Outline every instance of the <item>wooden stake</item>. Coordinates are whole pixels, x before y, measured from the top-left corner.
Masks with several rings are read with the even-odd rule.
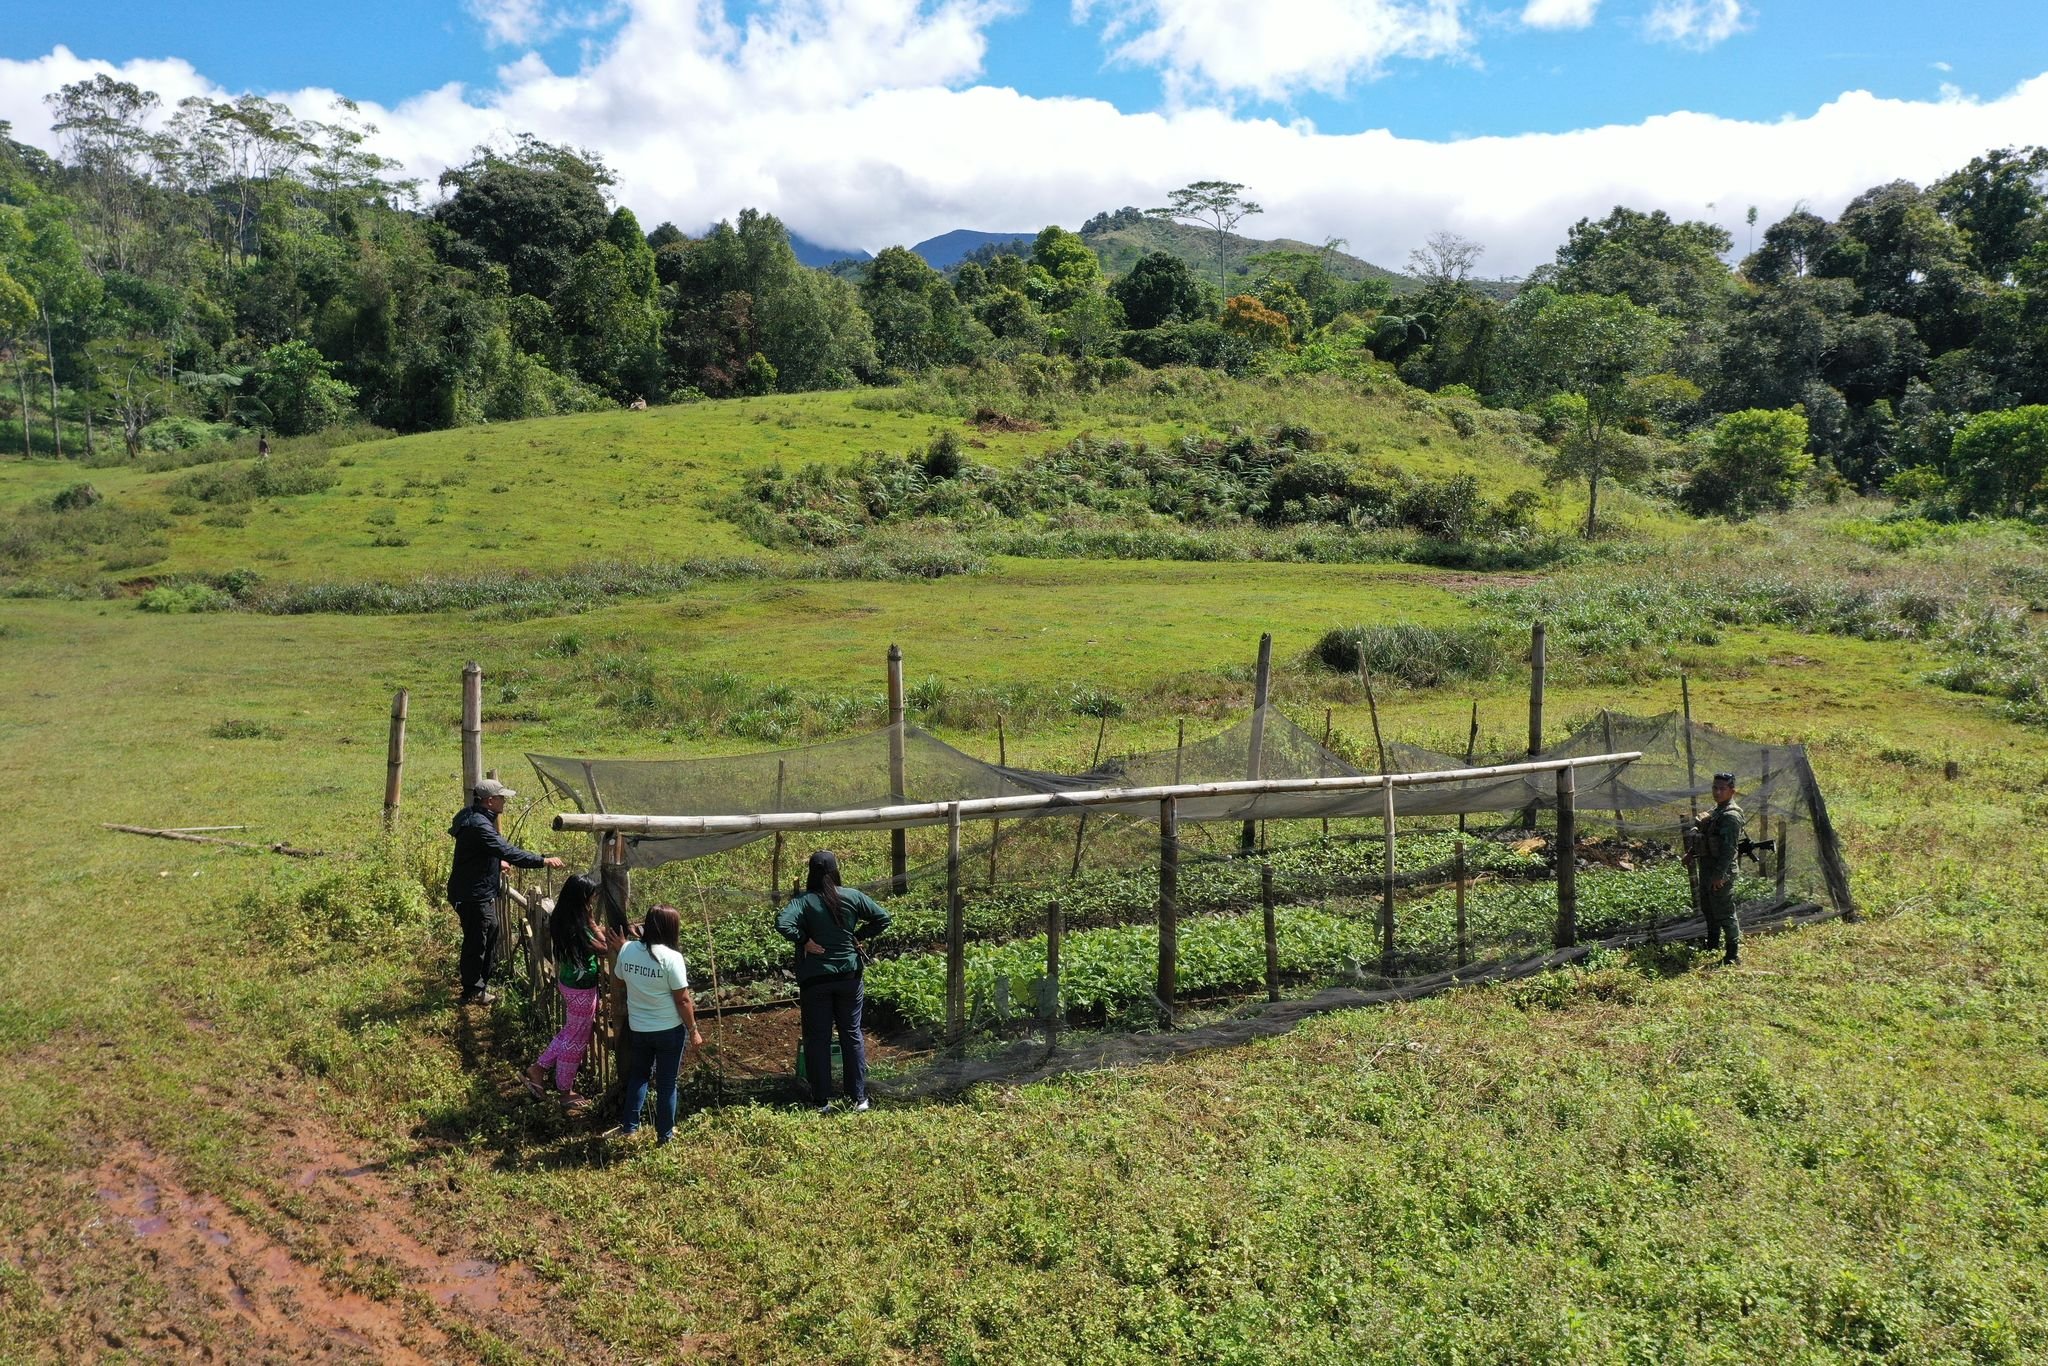
[[[1048,1047],[1056,1043],[1063,1019],[1059,990],[1064,923],[1064,910],[1060,897],[1049,898],[1047,911],[1046,1002],[1046,1024]]]
[[[1332,735],[1333,717],[1333,708],[1326,708],[1325,725],[1318,757],[1318,777],[1327,775],[1327,756]],[[1329,838],[1329,820],[1326,815],[1321,821],[1321,833],[1324,840]]]
[[[186,833],[181,831],[102,822],[102,828],[118,832],[188,843],[214,845],[267,852],[295,858],[325,857],[325,851],[298,848],[282,842],[269,844],[235,840]]]
[[[1528,753],[1532,758],[1541,752],[1543,739],[1546,674],[1546,623],[1538,621],[1531,626],[1529,722]],[[1525,829],[1536,829],[1537,805],[1533,801],[1525,811]]]
[[[387,770],[383,810],[383,826],[387,834],[394,829],[400,812],[406,731],[409,702],[408,690],[401,688],[394,694],[390,715],[387,749]]]
[[[1463,968],[1469,964],[1469,949],[1467,927],[1467,879],[1466,848],[1464,840],[1460,839],[1454,844],[1455,923],[1457,966]]]
[[[1476,752],[1476,745],[1479,733],[1479,705],[1476,699],[1472,702],[1467,746],[1465,753],[1465,763],[1467,768],[1472,767]],[[1467,832],[1468,813],[1461,811],[1458,817],[1458,830],[1461,835]]]
[[[1272,639],[1269,632],[1260,637],[1255,675],[1254,706],[1251,722],[1247,780],[1258,780],[1262,775],[1266,711],[1270,698]],[[1241,853],[1249,854],[1256,846],[1256,821],[1248,820],[1243,824],[1240,846]]]
[[[1261,864],[1261,891],[1266,969],[1266,987],[1269,1001],[1278,1001],[1280,997],[1279,984],[1279,967],[1275,910],[1274,876],[1270,856]]]
[[[988,883],[992,890],[997,884],[998,864],[1001,836],[1001,820],[994,820],[991,825]],[[1000,713],[997,718],[998,736],[998,767],[1007,767],[1006,740],[1004,718]]]
[[[1576,848],[1576,770],[1569,767],[1558,769],[1556,781],[1557,807],[1557,846],[1556,863],[1558,906],[1555,947],[1570,948],[1577,943]]]
[[[1184,748],[1185,740],[1185,717],[1177,719],[1177,733],[1175,757],[1174,778],[1175,785],[1180,785],[1182,781]]]
[[[893,642],[887,651],[887,702],[889,713],[889,776],[892,799],[899,804],[906,800],[905,755],[905,735],[906,707],[903,680],[903,651]],[[907,889],[907,839],[905,830],[899,827],[891,831],[891,889],[900,894]]]
[[[474,799],[474,790],[484,773],[482,753],[482,693],[483,675],[480,665],[473,661],[465,664],[462,673],[463,696],[461,730],[463,787],[462,801],[465,805]]]
[[[1779,904],[1784,904],[1787,898],[1787,877],[1786,858],[1788,851],[1788,821],[1781,816],[1776,825],[1776,858],[1775,873],[1776,897]]]
[[[1626,838],[1626,815],[1621,803],[1620,778],[1618,772],[1609,779],[1610,792],[1614,799],[1613,811],[1617,825],[1618,838]],[[1607,708],[1603,708],[1601,714],[1605,747],[1611,753],[1613,748],[1613,729],[1611,712]]]
[[[1088,813],[1084,808],[1077,821],[1077,834],[1070,872],[1070,877],[1077,877],[1080,869],[1088,819]],[[1093,758],[1090,765],[1091,773],[1100,764],[1106,732],[1106,723],[1107,719],[1106,715],[1099,718],[1098,735]]]
[[[947,1042],[957,1044],[965,1037],[965,1016],[964,918],[960,884],[961,846],[961,819],[958,804],[953,803],[949,812],[947,824],[947,879],[946,976]]]
[[[1390,777],[1382,785],[1383,847],[1383,890],[1380,919],[1382,974],[1392,976],[1395,941],[1396,817],[1394,785]]]
[[[786,837],[785,832],[776,831],[772,847],[769,901],[771,908],[779,908],[783,903],[783,890],[781,879]],[[786,760],[778,759],[774,796],[774,809],[780,811],[784,809],[784,801],[786,770]]]
[[[1177,984],[1177,931],[1179,848],[1176,798],[1168,797],[1161,800],[1159,808],[1160,849],[1158,924],[1158,949],[1156,993],[1165,1024],[1171,1028],[1175,1011]]]
[[[1388,771],[1387,758],[1376,701],[1376,695],[1369,670],[1361,657],[1360,670],[1361,681],[1366,694],[1380,772],[1384,773]]]
[[[1697,819],[1699,812],[1697,796],[1697,778],[1692,731],[1692,712],[1690,704],[1689,681],[1685,672],[1680,673],[1684,748],[1687,770],[1688,797],[1692,816]]]

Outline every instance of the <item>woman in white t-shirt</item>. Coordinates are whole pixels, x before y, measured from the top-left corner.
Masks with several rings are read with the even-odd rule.
[[[655,1094],[655,1125],[658,1143],[666,1144],[671,1137],[677,1109],[677,1078],[686,1046],[703,1046],[687,981],[686,962],[677,947],[681,914],[672,906],[657,905],[647,913],[640,939],[624,944],[615,961],[612,1000],[615,1023],[623,1013],[625,1026],[622,1068],[624,1092],[619,1134],[628,1137],[638,1130],[651,1076]]]

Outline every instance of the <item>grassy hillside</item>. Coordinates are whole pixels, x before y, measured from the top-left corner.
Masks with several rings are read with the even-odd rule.
[[[180,473],[4,466],[9,511],[81,478],[169,517],[159,564],[115,571],[94,551],[66,563],[86,578],[249,563],[312,579],[730,550],[770,567],[513,619],[494,606],[378,615],[139,612],[131,598],[0,602],[0,775],[22,799],[0,806],[0,841],[26,855],[0,900],[11,938],[0,962],[0,1135],[11,1196],[0,1208],[0,1359],[348,1354],[381,1359],[1665,1361],[2033,1361],[2048,1353],[2047,908],[2036,884],[2048,735],[1994,700],[1943,687],[1948,637],[1908,626],[2048,583],[2039,546],[2023,537],[1874,534],[1868,507],[1800,514],[1747,529],[1694,528],[1644,512],[1626,561],[1499,579],[1406,566],[994,559],[985,572],[914,582],[791,578],[701,505],[751,462],[841,459],[921,444],[980,400],[939,386],[901,394],[706,405],[378,442],[336,452],[334,488],[249,502],[241,528],[167,511]],[[694,1110],[671,1150],[620,1153],[522,1095],[515,1075],[542,1041],[514,1010],[462,1017],[449,1001],[452,917],[430,903],[457,785],[457,670],[470,657],[488,670],[486,761],[516,774],[521,750],[708,754],[872,725],[886,645],[907,648],[920,721],[987,755],[1002,711],[1013,761],[1057,767],[1084,761],[1097,731],[1071,686],[1114,696],[1111,748],[1144,749],[1244,708],[1256,634],[1275,632],[1281,704],[1356,749],[1371,732],[1358,687],[1309,661],[1324,630],[1358,623],[1451,626],[1551,612],[1554,733],[1602,707],[1665,711],[1685,667],[1701,719],[1744,735],[1810,743],[1868,918],[1747,945],[1743,970],[1716,973],[1675,953],[1608,962],[1544,982],[1323,1019],[1276,1040],[1181,1061],[819,1120],[768,1104]],[[1086,428],[1166,435],[1291,414],[1404,458],[1529,479],[1503,433],[1460,438],[1444,415],[1316,387],[1032,399],[1043,432],[973,431],[978,458],[1013,463]],[[1518,746],[1524,705],[1514,663],[1443,688],[1382,685],[1389,733],[1443,746],[1478,698],[1488,754]],[[393,849],[377,837],[386,705],[397,686],[414,689],[405,817]],[[106,833],[99,822],[248,826],[238,837],[328,849],[318,864]],[[643,501],[638,461],[671,476],[674,502]],[[368,545],[368,528],[419,525],[408,546]],[[525,836],[580,860],[585,848],[531,824]]]
[[[459,429],[336,447],[285,443],[262,471],[248,452],[214,463],[167,469],[168,458],[85,469],[71,461],[0,461],[0,580],[36,592],[180,574],[250,570],[270,581],[397,580],[420,575],[511,569],[546,571],[600,559],[680,561],[764,556],[713,507],[750,473],[771,466],[842,465],[867,453],[916,454],[949,429],[975,462],[1009,467],[1083,434],[1159,443],[1295,424],[1323,434],[1340,462],[1389,464],[1421,475],[1474,474],[1494,493],[1537,486],[1528,439],[1494,414],[1398,389],[1366,394],[1333,382],[1274,385],[1194,373],[1138,376],[1100,391],[1029,393],[1002,377],[891,390],[779,396]],[[79,482],[89,482],[107,501],[84,514],[50,515],[48,500]],[[1564,527],[1572,515],[1560,500],[1548,520]]]

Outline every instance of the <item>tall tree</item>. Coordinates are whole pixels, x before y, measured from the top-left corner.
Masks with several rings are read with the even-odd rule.
[[[1245,186],[1241,183],[1211,180],[1193,183],[1169,194],[1168,205],[1146,211],[1150,216],[1209,228],[1214,236],[1219,294],[1229,294],[1226,267],[1228,237],[1245,218],[1264,213],[1261,206],[1242,197]]]

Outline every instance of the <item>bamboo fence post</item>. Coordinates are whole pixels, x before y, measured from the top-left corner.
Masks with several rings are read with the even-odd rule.
[[[1272,640],[1270,633],[1262,633],[1259,644],[1255,674],[1254,703],[1250,729],[1247,780],[1257,780],[1263,776],[1263,743],[1265,735],[1266,709],[1270,699]],[[1239,852],[1249,855],[1256,846],[1257,820],[1248,820],[1243,823]]]
[[[1786,858],[1788,850],[1788,838],[1789,832],[1787,819],[1781,816],[1776,824],[1776,862],[1775,869],[1777,902],[1781,905],[1787,901],[1787,879]]]
[[[1387,758],[1376,701],[1376,692],[1373,686],[1369,669],[1361,656],[1360,669],[1361,681],[1366,694],[1380,772],[1384,774],[1387,770]]]
[[[1465,841],[1461,838],[1454,845],[1455,923],[1457,966],[1462,968],[1468,965],[1469,957],[1467,922],[1467,874]]]
[[[785,832],[777,831],[774,836],[771,859],[769,902],[771,909],[782,906],[783,890],[781,880],[783,861],[785,850]],[[786,774],[786,760],[778,759],[774,796],[774,809],[779,812],[783,810]]]
[[[1327,776],[1327,756],[1332,735],[1333,715],[1333,708],[1326,708],[1325,723],[1318,760],[1318,777]],[[1321,821],[1321,830],[1322,838],[1327,841],[1329,834],[1329,820],[1326,815]]]
[[[1273,868],[1269,855],[1261,865],[1261,900],[1262,904],[1267,993],[1269,1001],[1280,1000],[1279,973]]]
[[[469,661],[462,670],[462,685],[463,689],[461,726],[463,798],[465,804],[473,800],[475,787],[483,777],[482,742],[482,669],[475,661]]]
[[[383,828],[388,835],[395,829],[401,806],[406,729],[409,706],[409,691],[402,688],[395,692],[391,707],[387,747],[387,769],[383,810]]]
[[[1547,624],[1538,620],[1531,628],[1530,665],[1529,729],[1527,753],[1533,759],[1542,750],[1547,662]],[[1525,811],[1525,828],[1532,830],[1536,827],[1538,803],[1532,802]]]
[[[1613,809],[1619,838],[1626,839],[1626,816],[1621,803],[1619,772],[1609,778],[1610,794],[1614,800]],[[1603,706],[1601,714],[1605,750],[1613,753],[1613,728],[1611,711]]]
[[[1079,876],[1089,813],[1084,809],[1077,820],[1077,833],[1069,878]],[[1106,735],[1107,714],[1099,718],[1098,735],[1090,768],[1091,773],[1099,766]]]
[[[992,890],[997,884],[998,864],[1001,836],[1001,821],[997,819],[991,822],[988,883]],[[997,720],[998,736],[998,767],[1007,768],[1006,735],[1003,715],[999,713]]]
[[[1557,769],[1556,785],[1557,803],[1557,846],[1556,863],[1558,906],[1555,940],[1556,947],[1565,949],[1577,943],[1576,846],[1576,769],[1569,767]]]
[[[1156,994],[1166,1025],[1172,1027],[1177,991],[1177,931],[1179,852],[1177,800],[1170,796],[1161,800],[1159,810],[1160,848],[1158,926],[1158,948]]]
[[[1392,976],[1395,941],[1396,821],[1395,788],[1389,774],[1382,785],[1383,855],[1383,890],[1379,921],[1383,975]]]
[[[950,804],[947,821],[947,878],[946,977],[947,1043],[959,1043],[965,1035],[964,918],[960,884],[961,847],[961,818],[958,802]]]
[[[1680,674],[1684,749],[1687,773],[1688,796],[1692,816],[1696,819],[1699,813],[1697,795],[1697,774],[1692,729],[1692,711],[1690,703],[1689,680],[1685,672]]]
[[[1063,1019],[1059,988],[1064,926],[1064,911],[1060,899],[1056,897],[1049,900],[1047,914],[1046,995],[1045,1005],[1047,1038],[1049,1047],[1056,1043]]]
[[[1175,786],[1182,782],[1185,736],[1185,717],[1177,718],[1177,734],[1175,756],[1174,779]]]
[[[1472,767],[1476,751],[1476,744],[1479,733],[1479,705],[1476,699],[1472,702],[1467,746],[1465,753],[1465,764],[1467,768]],[[1467,832],[1467,813],[1460,811],[1458,818],[1458,830],[1461,836]]]
[[[903,679],[903,651],[893,642],[887,651],[887,702],[889,713],[889,776],[892,801],[900,803],[906,800],[905,755],[906,706]],[[907,889],[907,834],[902,827],[890,831],[891,889],[900,894]]]

